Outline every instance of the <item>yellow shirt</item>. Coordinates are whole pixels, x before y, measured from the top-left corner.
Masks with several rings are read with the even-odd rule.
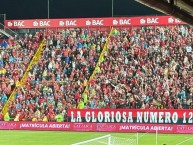
[[[48,120],[47,116],[44,116],[43,120],[41,121],[45,122],[48,122]]]
[[[15,119],[13,120],[15,121],[19,121],[19,115],[16,115]]]
[[[95,71],[96,69],[96,73],[100,73],[100,67],[98,66],[96,66]]]
[[[91,49],[95,49],[96,45],[94,43],[91,47]]]
[[[32,117],[32,122],[34,122],[38,120],[34,117],[33,119]]]
[[[86,78],[84,81],[84,86],[87,86],[88,82]]]
[[[5,74],[6,72],[6,68],[5,70],[4,68],[0,70],[0,74]]]
[[[44,71],[43,74],[44,77],[47,76],[47,71]]]
[[[6,69],[3,69],[2,72],[2,74],[6,74]]]
[[[83,101],[79,101],[78,106],[77,108],[80,109],[84,109],[84,102]]]
[[[84,102],[85,103],[87,103],[88,99],[88,97],[87,93],[85,93],[83,94]]]

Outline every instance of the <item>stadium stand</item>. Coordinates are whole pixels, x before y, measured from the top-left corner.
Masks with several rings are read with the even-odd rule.
[[[35,113],[37,120],[43,120],[42,115],[45,113],[49,121],[55,121],[55,114],[58,112],[63,112],[63,115],[66,111],[66,108],[76,108],[79,99],[80,99],[86,83],[85,82],[89,77],[95,67],[97,61],[104,44],[106,38],[108,34],[99,31],[91,32],[86,29],[66,29],[66,30],[59,32],[61,33],[50,31],[46,34],[47,41],[45,49],[42,54],[42,58],[38,62],[37,64],[32,67],[27,78],[26,85],[23,87],[18,87],[18,90],[15,95],[15,102],[10,103],[9,111],[12,116],[10,117],[13,118],[19,113],[20,115],[20,120],[32,120]]]
[[[104,61],[100,66],[101,70],[90,83],[89,91],[90,89],[91,108],[129,108],[136,109],[134,108],[151,109],[186,109],[192,107],[192,95],[193,91],[192,80],[192,29],[185,26],[169,26],[165,27],[144,27],[125,29],[116,32],[115,36],[111,37],[111,40],[108,45],[109,50]]]
[[[34,36],[30,35],[25,37],[15,36],[17,37],[10,37],[7,41],[6,43],[5,39],[1,44],[0,49],[0,88],[1,104],[0,108],[2,111],[2,109],[5,104],[11,93],[14,89],[16,85],[23,75],[25,71],[39,44],[39,42],[38,33]]]
[[[38,63],[33,66],[28,75],[25,86],[19,87],[15,95],[15,101],[11,102],[9,106],[9,110],[10,118],[22,121],[56,121],[55,117],[61,113],[66,122],[66,113],[69,108],[81,108],[79,109],[89,108],[93,109],[100,108],[112,108],[171,109],[191,109],[193,105],[192,101],[193,97],[192,71],[193,65],[192,61],[193,33],[193,29],[185,25],[178,26],[151,26],[123,28],[118,28],[114,30],[107,44],[107,48],[101,61],[97,67],[97,73],[90,79],[89,79],[96,67],[98,60],[110,32],[96,30],[92,31],[85,29],[76,28],[57,31],[49,30],[44,36],[46,39],[46,44]],[[1,52],[0,60],[3,64],[0,69],[1,81],[1,107],[5,104],[7,97],[11,90],[11,85],[15,85],[17,81],[22,75],[35,51],[39,43],[39,37],[28,36],[24,39],[20,39],[20,44],[14,43],[14,48],[18,45],[17,49],[6,49]],[[22,51],[18,55],[12,54],[22,47]],[[88,89],[85,90],[88,84]]]

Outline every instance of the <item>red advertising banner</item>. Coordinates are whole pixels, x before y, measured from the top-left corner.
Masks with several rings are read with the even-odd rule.
[[[140,17],[123,17],[103,18],[87,18],[67,19],[44,19],[24,20],[6,20],[4,23],[5,26],[12,29],[29,28],[53,28],[72,27],[87,27],[106,26],[115,26],[113,27],[120,26],[136,26],[155,25],[169,25],[180,24],[184,24],[184,23],[177,19],[170,16],[142,16]]]
[[[14,122],[8,121],[10,122],[0,121],[0,129],[3,130],[69,130],[71,129],[71,125],[70,123],[62,122],[64,123],[49,122],[45,122],[47,123],[43,122]]]
[[[121,123],[79,123],[65,122],[61,123],[53,122],[5,122],[1,121],[0,124],[0,130],[46,130],[65,131],[81,131],[110,132],[150,132],[155,133],[157,129],[158,133],[178,134],[193,134],[193,125],[186,125],[166,124],[141,124]]]
[[[158,124],[156,123],[163,124],[189,124],[193,125],[193,110],[155,110],[135,109],[70,109],[72,110],[68,110],[68,121],[71,122],[84,122],[111,123],[145,123]]]

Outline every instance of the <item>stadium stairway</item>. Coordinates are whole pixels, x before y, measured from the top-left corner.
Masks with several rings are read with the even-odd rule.
[[[93,72],[90,77],[88,81],[87,79],[87,83],[85,88],[82,94],[83,98],[86,94],[87,96],[88,87],[90,80],[94,78],[95,74],[98,72],[99,68],[99,64],[104,61],[104,56],[107,51],[108,51],[108,46],[107,48],[109,40],[115,29],[112,27],[106,42],[101,53],[100,54],[98,61],[95,67]]]
[[[27,78],[28,74],[28,73],[31,69],[33,65],[37,63],[41,56],[41,51],[42,53],[43,47],[44,45],[46,40],[44,39],[40,44],[35,54],[31,60],[27,68],[19,82],[16,82],[15,88],[14,89],[8,99],[8,100],[4,106],[2,111],[4,115],[7,113],[9,106],[10,102],[11,102],[15,99],[14,96],[15,98],[15,94],[16,92],[18,87],[26,85],[25,84],[25,79]]]

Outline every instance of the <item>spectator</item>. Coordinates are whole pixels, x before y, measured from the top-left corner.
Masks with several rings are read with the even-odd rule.
[[[8,112],[7,112],[4,117],[4,121],[10,121],[10,117]]]
[[[58,113],[55,118],[56,122],[63,122],[64,121],[63,117],[61,113]]]
[[[0,115],[0,121],[3,121],[4,120],[4,116],[1,110]]]

